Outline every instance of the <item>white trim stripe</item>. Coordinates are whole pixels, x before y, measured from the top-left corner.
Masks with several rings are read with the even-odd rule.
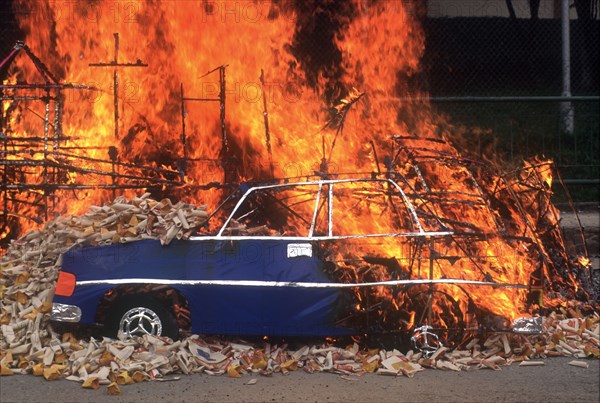
[[[207,285],[230,286],[263,287],[288,287],[311,288],[350,288],[361,287],[390,286],[403,286],[416,285],[439,284],[474,285],[525,289],[529,287],[522,284],[510,284],[471,280],[455,279],[434,279],[396,280],[376,282],[356,283],[334,283],[300,282],[264,281],[256,280],[176,280],[144,278],[125,278],[123,279],[85,280],[76,282],[76,286],[111,285],[138,284],[183,285]]]
[[[228,241],[232,240],[236,241],[249,240],[257,240],[274,241],[278,240],[289,241],[303,241],[307,242],[312,241],[329,241],[347,239],[381,238],[388,237],[433,237],[454,235],[454,232],[450,231],[432,231],[428,232],[417,232],[395,233],[373,234],[356,235],[336,236],[315,236],[311,237],[293,236],[218,236],[190,236],[189,241]]]

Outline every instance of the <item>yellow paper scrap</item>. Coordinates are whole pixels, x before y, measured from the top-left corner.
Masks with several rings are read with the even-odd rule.
[[[239,366],[235,365],[230,365],[227,369],[227,373],[229,377],[236,378],[242,377],[238,371]]]
[[[119,386],[116,382],[111,382],[107,387],[107,393],[110,395],[119,395],[121,394],[121,390]]]
[[[97,390],[100,387],[98,378],[94,376],[91,376],[84,380],[84,381],[82,385],[83,388],[85,388]]]
[[[9,376],[14,374],[12,370],[7,366],[3,364],[3,365],[0,366],[0,376]]]
[[[134,381],[129,375],[127,371],[122,371],[117,377],[116,382],[121,385],[126,385],[135,383]]]

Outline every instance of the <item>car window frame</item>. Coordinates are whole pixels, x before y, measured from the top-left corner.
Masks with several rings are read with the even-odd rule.
[[[220,240],[261,239],[297,240],[316,241],[359,238],[382,237],[423,237],[453,235],[453,231],[428,231],[424,230],[416,211],[409,198],[397,182],[389,178],[356,178],[352,179],[323,179],[311,181],[277,184],[258,185],[250,187],[238,201],[216,235],[210,237],[200,236],[190,238],[198,240],[210,238]],[[352,235],[333,235],[333,192],[336,184],[351,183],[355,182],[386,182],[393,186],[400,196],[416,231]],[[307,236],[293,236],[279,235],[275,236],[255,235],[223,235],[236,213],[251,194],[257,191],[280,188],[289,188],[309,185],[318,186],[311,224]],[[324,236],[315,236],[314,232],[319,205],[325,184],[328,186],[328,234]]]

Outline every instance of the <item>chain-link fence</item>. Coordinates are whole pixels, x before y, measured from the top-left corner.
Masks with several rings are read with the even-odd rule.
[[[17,21],[11,6],[10,1],[4,1],[0,3],[0,58],[3,59],[9,54],[14,45],[16,40],[19,39],[20,33]]]
[[[451,123],[465,128],[464,135],[470,137],[471,143],[478,144],[480,153],[492,150],[495,155],[501,155],[510,160],[539,155],[554,159],[562,175],[573,188],[582,187],[575,193],[585,199],[598,200],[597,186],[600,175],[600,109],[598,99],[600,84],[598,43],[599,37],[598,0],[573,1],[569,2],[570,19],[569,32],[572,107],[574,111],[573,131],[564,131],[559,96],[564,95],[563,80],[564,57],[562,53],[563,41],[563,28],[561,24],[561,1],[444,2],[432,1],[424,22],[427,44],[424,60],[426,80],[436,111],[445,114]]]

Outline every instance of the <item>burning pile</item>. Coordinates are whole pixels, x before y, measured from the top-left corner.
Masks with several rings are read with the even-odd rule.
[[[48,324],[50,301],[60,263],[60,255],[71,248],[86,245],[100,245],[148,238],[159,239],[166,244],[176,238],[186,238],[206,220],[206,208],[182,203],[173,204],[169,200],[155,201],[147,194],[128,200],[122,197],[101,207],[92,207],[85,215],[62,217],[47,224],[43,230],[31,232],[14,243],[2,261],[2,315],[0,319],[2,334],[1,345],[3,353],[0,359],[2,374],[32,373],[50,380],[64,378],[81,382],[83,387],[95,389],[106,383],[108,393],[118,394],[122,385],[178,373],[201,373],[239,377],[244,374],[259,374],[265,376],[302,369],[307,372],[329,372],[349,377],[371,372],[383,375],[403,375],[411,377],[426,367],[457,371],[474,368],[498,368],[516,361],[526,365],[543,365],[533,359],[556,355],[567,355],[576,358],[599,356],[600,318],[597,314],[586,317],[575,309],[551,315],[545,320],[543,333],[535,336],[488,334],[466,340],[454,351],[442,346],[431,355],[412,350],[404,354],[396,350],[361,349],[356,344],[343,348],[328,345],[303,347],[295,350],[267,343],[263,346],[192,336],[176,342],[151,336],[125,341],[105,339],[79,340],[69,333],[57,335]],[[239,222],[233,226],[239,231],[247,230]],[[573,365],[586,366],[585,362],[573,360]]]
[[[55,3],[14,0],[15,8],[43,10],[19,21],[32,49],[47,49],[47,66],[22,45],[34,64],[18,61],[3,90],[2,113],[4,219],[11,222],[0,229],[2,238],[15,239],[32,225],[21,213],[36,218],[44,212],[65,214],[38,231],[33,231],[13,243],[1,262],[2,372],[33,371],[52,379],[59,375],[84,380],[130,382],[176,371],[239,374],[245,372],[283,372],[302,366],[306,371],[414,373],[423,366],[457,369],[472,365],[490,367],[515,359],[535,358],[555,351],[580,356],[597,355],[598,316],[568,313],[576,322],[558,315],[547,321],[549,334],[538,340],[496,335],[477,343],[457,340],[455,352],[442,350],[434,357],[357,349],[305,348],[295,351],[269,346],[259,348],[192,338],[172,344],[154,338],[125,342],[59,339],[46,324],[60,254],[74,246],[126,242],[151,237],[167,244],[175,238],[186,238],[207,219],[206,208],[149,199],[149,195],[114,202],[73,217],[108,198],[109,190],[151,189],[154,194],[168,194],[187,201],[206,200],[211,210],[223,200],[222,193],[205,189],[229,187],[246,180],[305,177],[315,173],[330,178],[341,172],[368,172],[400,182],[417,215],[427,226],[453,233],[430,244],[384,243],[366,248],[349,243],[331,254],[336,267],[328,274],[340,282],[383,281],[404,278],[461,278],[528,285],[530,292],[450,287],[438,287],[440,298],[432,309],[427,289],[411,288],[414,293],[390,293],[382,287],[360,289],[355,295],[356,313],[347,320],[365,323],[372,315],[383,317],[389,328],[405,329],[418,324],[417,311],[429,310],[428,323],[450,328],[476,330],[498,311],[506,320],[525,310],[546,313],[540,306],[556,308],[568,300],[588,301],[589,265],[568,255],[560,229],[558,212],[551,203],[551,162],[536,159],[510,174],[501,174],[465,157],[445,139],[453,137],[437,124],[426,103],[404,99],[421,93],[411,85],[418,81],[424,38],[416,17],[424,11],[416,2],[319,2],[289,7],[283,2],[248,2],[264,21],[240,19],[225,13],[224,2],[206,2],[194,8],[179,7],[173,2],[132,2],[127,18],[116,18],[113,2],[75,2],[68,19],[45,14]],[[394,203],[378,203],[365,191],[360,198],[335,200],[349,216],[337,230],[380,233],[379,222],[395,225],[395,231],[411,231],[398,221],[361,219],[358,206],[385,216]],[[194,98],[219,102],[219,108],[192,108]],[[282,230],[273,225],[248,227],[260,234]],[[77,102],[70,102],[73,88],[89,91]],[[231,230],[248,231],[241,221]],[[43,112],[35,112],[40,100],[46,103]],[[109,76],[95,66],[114,69]],[[114,61],[105,62],[114,46]],[[468,324],[460,317],[470,315]]]

